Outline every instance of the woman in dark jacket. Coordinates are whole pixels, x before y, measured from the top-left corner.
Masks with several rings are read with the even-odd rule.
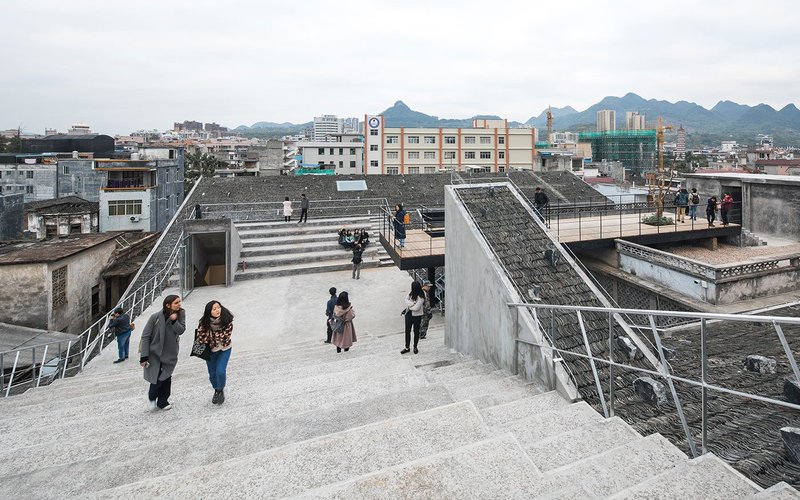
[[[404,222],[406,212],[403,208],[402,204],[397,203],[395,207],[394,224],[395,234],[395,238],[398,242],[399,249],[404,247],[406,235],[406,230]]]
[[[118,363],[122,362],[129,357],[129,348],[131,332],[131,326],[129,317],[122,308],[116,308],[108,324],[108,329],[112,331],[115,335],[118,346],[118,359],[113,362]]]
[[[196,341],[209,345],[212,353],[207,363],[209,379],[214,390],[214,394],[212,398],[212,404],[221,404],[225,401],[224,392],[226,381],[226,369],[231,353],[231,338],[233,330],[233,314],[217,301],[213,300],[207,303],[204,313],[199,322],[196,332]]]
[[[144,370],[144,378],[150,383],[148,398],[151,409],[159,408],[163,410],[170,410],[171,406],[168,400],[171,393],[171,378],[178,359],[180,335],[185,331],[185,311],[182,307],[181,298],[176,295],[168,295],[163,301],[162,310],[151,315],[142,332],[141,344],[140,363]]]

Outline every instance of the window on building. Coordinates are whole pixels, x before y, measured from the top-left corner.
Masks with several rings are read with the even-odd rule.
[[[3,176],[3,171],[0,171],[0,180]]]
[[[26,178],[29,179],[33,179],[34,177],[34,171],[26,171]]]
[[[65,165],[62,168],[62,173],[64,174],[68,174],[70,173],[69,166]]]
[[[418,151],[409,151],[408,154],[408,159],[419,159],[420,157],[420,156]]]
[[[91,314],[93,318],[100,314],[100,289],[99,285],[92,286],[91,297]]]
[[[388,151],[386,154],[387,159],[398,159],[399,155],[397,151]]]
[[[491,137],[487,136],[481,136],[480,139],[480,144],[491,144]]]
[[[355,160],[351,160],[349,163],[349,165],[351,169],[355,169],[356,167],[356,162]]]
[[[481,151],[480,154],[480,159],[491,159],[491,152],[487,151]]]
[[[475,144],[476,142],[476,138],[473,136],[465,136],[464,139],[464,143],[467,144]]]
[[[339,148],[338,153],[339,155],[343,155],[344,154],[344,150],[343,148]]]
[[[355,155],[356,153],[356,148],[350,148],[350,155]],[[377,150],[377,145],[374,145],[375,149],[373,150]],[[372,146],[371,147],[372,149]]]
[[[379,166],[379,162],[376,160],[371,160],[370,163],[370,167],[377,167]]]
[[[318,154],[320,155],[324,155],[325,153],[325,148],[318,148]]]
[[[386,139],[386,143],[389,144],[398,144],[399,142],[399,137],[397,136],[387,136]]]
[[[419,144],[420,141],[419,136],[408,136],[407,138],[407,142],[410,144]]]
[[[114,200],[108,202],[108,206],[109,216],[141,215],[142,211],[142,200]]]
[[[378,146],[377,144],[374,144],[370,145],[370,151],[378,151]],[[352,149],[353,153],[350,154],[355,154],[354,151],[354,149]]]
[[[436,157],[436,152],[434,151],[425,151],[424,154],[424,159],[435,159]]]
[[[436,144],[436,137],[434,136],[424,136],[424,143],[427,144]]]
[[[343,161],[339,161],[338,164],[338,168],[342,169],[344,166],[344,165]]]
[[[503,136],[498,136],[498,144],[505,144],[505,137]]]
[[[424,173],[427,174],[432,174],[436,173],[436,167],[424,167]]]
[[[498,171],[501,172],[505,172],[506,170],[505,166],[503,165],[499,165],[498,167]]]
[[[318,161],[318,166],[320,167],[324,167],[325,163],[324,165],[324,161]]]
[[[329,148],[329,153],[330,155],[334,155],[334,148]]]
[[[444,159],[455,159],[456,157],[456,151],[445,151],[444,154]]]
[[[475,152],[473,151],[466,151],[465,154],[464,158],[467,159],[475,159]]]
[[[445,136],[444,139],[444,143],[447,144],[456,144],[456,137],[454,136]]]
[[[370,135],[373,136],[377,136],[379,131],[377,130],[379,129],[370,129]]]
[[[54,309],[64,305],[67,303],[67,265],[53,270],[52,275],[52,308]]]
[[[419,167],[409,167],[407,173],[410,174],[419,174]]]
[[[26,193],[29,194],[34,194],[34,186],[26,186]]]
[[[387,174],[392,175],[397,175],[399,172],[399,168],[397,167],[387,167]]]
[[[498,158],[501,159],[505,159],[505,151],[498,151]]]

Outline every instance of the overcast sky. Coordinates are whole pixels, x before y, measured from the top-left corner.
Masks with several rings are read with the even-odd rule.
[[[549,105],[582,110],[606,96],[635,92],[646,98],[692,101],[709,108],[722,98],[752,105],[764,102],[776,108],[800,101],[800,5],[794,0],[734,1],[476,1],[398,0],[338,1],[224,1],[189,0],[120,2],[112,0],[3,0],[0,6],[3,37],[0,78],[0,130],[20,126],[28,132],[43,133],[45,126],[64,131],[74,122],[86,122],[97,132],[116,134],[147,128],[168,129],[175,122],[189,119],[235,127],[260,121],[305,122],[320,114],[363,117],[365,113],[378,113],[401,99],[413,109],[448,118],[465,118],[478,114],[493,114],[523,122]]]

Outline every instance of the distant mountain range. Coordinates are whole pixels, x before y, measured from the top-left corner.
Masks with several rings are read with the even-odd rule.
[[[625,111],[636,111],[646,115],[648,126],[654,128],[657,119],[660,115],[666,124],[671,124],[675,129],[681,124],[687,131],[688,136],[696,138],[692,142],[698,144],[704,141],[715,142],[721,139],[731,138],[743,143],[754,143],[757,134],[770,134],[775,136],[776,144],[800,145],[800,111],[793,103],[777,110],[766,104],[753,106],[743,105],[727,100],[718,102],[713,108],[707,109],[695,103],[685,101],[671,102],[653,99],[647,100],[631,92],[621,97],[609,96],[583,111],[578,111],[572,107],[552,108],[555,130],[594,130],[597,111],[607,109],[616,111],[617,129],[625,128]],[[444,119],[413,110],[400,100],[382,112],[388,125],[394,127],[470,127],[473,119],[501,119],[495,115],[478,115],[464,119]],[[303,124],[259,122],[249,127],[243,126],[237,127],[237,131],[301,130],[310,126],[311,122]],[[519,122],[509,122],[510,127],[526,125],[542,129],[546,127],[546,109],[532,117],[523,124]]]

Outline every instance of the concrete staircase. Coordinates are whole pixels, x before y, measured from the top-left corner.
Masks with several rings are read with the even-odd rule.
[[[442,327],[431,329],[418,354],[400,355],[401,335],[363,336],[348,353],[339,353],[319,341],[282,344],[269,351],[235,351],[230,361],[225,404],[213,406],[204,362],[182,354],[173,381],[172,411],[147,411],[141,371],[133,360],[98,373],[88,373],[0,402],[0,498],[60,498],[82,496],[93,498],[280,498],[574,498],[595,497],[636,498],[798,498],[794,489],[781,487],[763,490],[711,455],[692,461],[660,435],[641,437],[619,418],[604,419],[584,402],[570,404],[560,396],[444,347]]]
[[[351,269],[352,252],[338,244],[338,231],[343,227],[350,229],[368,229],[370,237],[370,243],[364,251],[362,269],[394,264],[379,242],[379,219],[368,216],[317,219],[313,219],[306,223],[300,224],[296,222],[257,221],[239,222],[235,224],[242,242],[242,250],[239,262],[239,267],[235,275],[236,281],[282,276],[335,271]]]

